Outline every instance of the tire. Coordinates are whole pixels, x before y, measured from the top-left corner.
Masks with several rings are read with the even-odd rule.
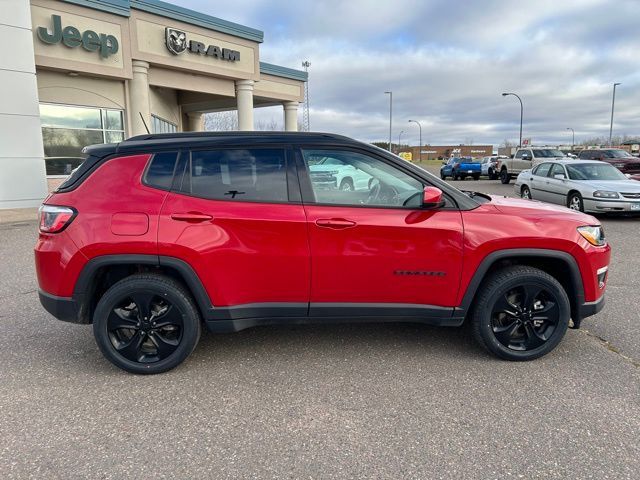
[[[344,178],[341,182],[339,188],[342,191],[355,191],[353,181],[351,178]]]
[[[442,169],[440,172],[440,176],[442,180],[446,180],[446,176],[443,171]]]
[[[567,207],[573,210],[584,212],[584,205],[583,200],[579,192],[573,192],[568,195],[567,200]]]
[[[201,316],[190,295],[181,284],[170,278],[155,274],[136,274],[119,281],[110,288],[98,302],[93,319],[93,327],[95,340],[104,356],[116,366],[130,373],[143,374],[155,374],[164,372],[176,367],[190,355],[198,343],[201,332]],[[147,317],[145,311],[152,312]],[[167,306],[168,310],[161,312]]]
[[[541,270],[528,266],[510,266],[494,273],[483,283],[483,287],[477,293],[471,319],[473,334],[477,342],[490,352],[502,359],[516,361],[526,361],[538,358],[552,351],[561,341],[567,330],[571,313],[569,299],[561,284],[552,276]],[[535,313],[539,307],[539,314]]]
[[[507,170],[505,169],[503,169],[500,174],[500,180],[502,184],[509,184],[510,182],[510,176]]]
[[[528,186],[527,185],[523,185],[521,189],[521,198],[530,200],[532,199],[530,190]]]
[[[480,179],[480,175],[478,174],[474,174],[473,176],[473,180],[477,181],[478,180]]]
[[[491,168],[489,169],[488,170],[488,178],[491,180],[495,180],[499,177],[495,174],[495,171]]]

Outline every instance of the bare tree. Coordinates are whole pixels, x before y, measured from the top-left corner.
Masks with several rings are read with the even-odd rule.
[[[513,142],[507,139],[505,139],[500,146],[504,148],[509,148],[514,147],[516,146],[515,142]]]
[[[255,130],[260,131],[283,131],[282,125],[273,117],[268,121],[261,120],[257,122],[255,126]]]
[[[204,129],[207,131],[229,131],[238,130],[238,122],[237,111],[224,111],[205,114]]]
[[[464,140],[464,144],[467,145],[474,145],[474,139],[471,137],[466,137]]]

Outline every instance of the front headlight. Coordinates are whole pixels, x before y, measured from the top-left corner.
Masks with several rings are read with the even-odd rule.
[[[619,198],[619,194],[617,192],[609,191],[595,191],[593,195],[594,197],[599,198]]]
[[[624,163],[612,163],[611,165],[619,169],[623,169],[624,168],[626,164]]]
[[[591,244],[595,246],[602,246],[606,245],[604,231],[601,225],[595,226],[582,226],[577,228],[577,229],[581,236],[587,240]]]

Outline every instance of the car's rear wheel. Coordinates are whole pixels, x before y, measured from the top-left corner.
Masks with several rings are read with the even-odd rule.
[[[490,180],[494,180],[498,178],[493,168],[489,168],[488,172],[488,176]]]
[[[341,181],[339,188],[342,191],[354,191],[354,186],[353,182],[351,178],[346,178]]]
[[[521,189],[521,198],[530,200],[532,198],[530,190],[528,186],[524,185]]]
[[[502,184],[509,184],[510,182],[510,176],[507,170],[505,169],[503,169],[500,174],[500,179]]]
[[[471,319],[474,335],[479,344],[498,357],[509,360],[521,361],[532,360],[548,353],[556,347],[565,335],[570,317],[570,304],[566,293],[562,286],[555,278],[543,271],[529,266],[511,266],[493,273],[478,293]]]
[[[93,321],[94,336],[99,347],[105,357],[115,365],[131,373],[152,374],[164,372],[177,366],[189,356],[197,344],[201,333],[201,322],[200,315],[189,293],[175,280],[160,275],[148,274],[137,274],[121,280],[108,289],[97,304]]]
[[[580,194],[576,192],[572,192],[568,197],[567,201],[567,205],[570,209],[582,212],[584,211],[584,207],[583,200]]]

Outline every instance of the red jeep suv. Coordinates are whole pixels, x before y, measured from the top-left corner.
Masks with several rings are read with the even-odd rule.
[[[159,373],[175,367],[188,357],[198,342],[202,325],[215,332],[230,332],[261,325],[339,322],[414,322],[451,327],[469,323],[479,344],[502,359],[530,360],[548,353],[560,342],[570,323],[577,329],[582,319],[602,309],[611,250],[596,218],[561,207],[458,190],[420,168],[378,148],[337,135],[314,133],[230,133],[165,134],[138,136],[117,144],[86,147],[86,161],[41,205],[39,234],[35,252],[41,304],[55,317],[72,323],[91,324],[101,352],[118,367],[134,373]],[[341,190],[335,178],[349,170],[368,179]],[[334,170],[312,168],[319,164],[337,165]]]

